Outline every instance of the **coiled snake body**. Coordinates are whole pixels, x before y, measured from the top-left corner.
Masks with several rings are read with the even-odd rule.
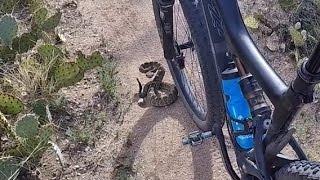
[[[142,85],[138,78],[137,80],[139,84],[139,98],[138,105],[142,107],[143,107],[147,104],[157,107],[162,107],[167,106],[175,102],[178,98],[178,92],[175,86],[175,85],[164,82],[163,81],[164,76],[165,74],[165,70],[163,66],[159,63],[157,62],[149,62],[142,64],[139,68],[140,72],[145,74],[149,78],[153,78],[153,80],[152,80],[143,86]],[[162,95],[163,92],[166,95]]]

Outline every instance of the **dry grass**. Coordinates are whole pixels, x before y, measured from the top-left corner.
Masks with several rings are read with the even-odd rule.
[[[5,83],[9,85],[13,91],[13,94],[17,95],[27,100],[36,99],[46,97],[51,97],[54,89],[54,83],[48,80],[49,74],[52,67],[56,60],[55,58],[51,59],[48,63],[43,62],[41,63],[32,57],[27,57],[29,58],[23,59],[21,63],[14,67],[7,67],[3,68],[1,74]]]

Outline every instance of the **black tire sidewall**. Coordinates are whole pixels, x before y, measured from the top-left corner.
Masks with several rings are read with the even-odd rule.
[[[225,119],[225,115],[224,100],[222,90],[220,72],[217,63],[214,51],[212,47],[210,38],[204,15],[200,6],[195,5],[192,1],[186,0],[181,0],[180,2],[184,13],[188,23],[191,34],[192,39],[198,56],[199,63],[201,67],[202,76],[203,78],[207,103],[207,109],[205,117],[199,117],[197,110],[193,108],[189,98],[183,88],[183,83],[179,76],[180,70],[172,59],[167,59],[168,64],[172,75],[175,82],[178,88],[180,94],[188,111],[191,115],[194,121],[201,130],[206,131],[212,130],[212,127],[215,125],[222,126]],[[174,37],[170,34],[162,34],[163,38],[162,43],[164,51],[169,48],[173,48],[172,40],[169,39]],[[161,31],[162,25],[159,15],[155,15],[157,23],[158,31]],[[154,5],[157,0],[153,0]],[[158,12],[155,9],[155,14]]]

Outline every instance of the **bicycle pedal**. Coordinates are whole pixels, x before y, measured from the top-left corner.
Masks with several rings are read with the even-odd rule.
[[[202,142],[206,139],[213,137],[214,133],[212,131],[204,132],[195,131],[193,132],[192,132],[186,137],[182,139],[182,141],[183,145],[187,145],[196,146],[202,144]]]

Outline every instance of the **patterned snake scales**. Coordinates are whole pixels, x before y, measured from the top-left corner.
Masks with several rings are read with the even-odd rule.
[[[152,80],[143,86],[142,85],[138,78],[137,80],[139,84],[139,98],[138,105],[142,107],[144,107],[146,104],[157,107],[162,107],[170,105],[175,102],[178,98],[178,92],[175,86],[175,85],[164,82],[163,81],[164,76],[165,74],[165,70],[163,66],[159,63],[157,62],[149,62],[142,64],[139,68],[140,72],[145,74],[149,78],[153,78],[153,80]],[[162,91],[165,95],[160,94]],[[154,93],[151,92],[153,91]]]

